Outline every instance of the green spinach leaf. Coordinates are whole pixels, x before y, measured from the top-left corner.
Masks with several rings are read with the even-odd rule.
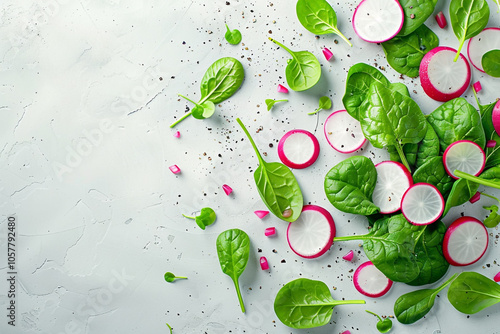
[[[331,108],[332,107],[332,103],[331,99],[327,96],[322,96],[319,100],[319,107],[313,112],[307,114],[311,115],[315,114],[318,112],[322,110],[327,110]]]
[[[280,219],[290,222],[295,221],[301,214],[303,206],[303,197],[298,183],[295,177],[289,168],[281,163],[276,162],[268,163],[264,161],[257,148],[251,136],[239,118],[236,120],[247,136],[256,154],[259,161],[259,166],[254,173],[254,179],[260,196],[263,201],[271,212]],[[286,210],[288,214],[284,215]],[[289,213],[291,209],[291,216]]]
[[[417,153],[418,149],[418,144],[405,144],[402,148],[403,153],[410,167],[414,166],[416,162]],[[387,150],[390,156],[390,161],[402,162],[398,151],[396,147],[394,146],[389,146],[388,145]]]
[[[238,281],[246,266],[248,261],[250,249],[250,240],[247,234],[243,231],[239,229],[231,229],[223,232],[218,236],[216,243],[218,257],[222,271],[232,279],[237,293],[241,310],[245,314],[245,309]]]
[[[423,139],[418,145],[416,162],[415,164],[417,169],[429,160],[428,159],[439,156],[440,150],[440,146],[439,139],[436,133],[431,125],[430,125],[426,119],[427,127],[426,133]]]
[[[470,198],[478,191],[479,184],[467,180],[462,178],[460,178],[454,182],[451,190],[446,201],[445,208],[443,214],[443,218],[452,207],[460,205],[465,203],[470,200]]]
[[[454,179],[449,176],[444,167],[442,157],[438,156],[427,159],[429,160],[425,163],[414,171],[413,178],[414,183],[421,183],[419,182],[429,183],[435,186],[439,191],[442,195],[445,200],[452,189],[454,183]]]
[[[288,60],[288,61],[285,73],[287,82],[291,89],[295,91],[304,91],[314,86],[319,80],[321,76],[321,67],[319,62],[313,54],[307,51],[302,51],[294,52],[279,42],[271,38],[268,39],[278,45],[288,52],[293,58]]]
[[[171,283],[178,279],[187,279],[187,277],[179,277],[174,274],[170,272],[166,272],[164,275],[164,277],[165,281]]]
[[[378,331],[381,333],[385,333],[389,332],[392,328],[392,320],[389,318],[382,319],[380,316],[375,313],[368,310],[365,310],[366,312],[371,314],[377,317],[379,321],[378,321],[376,326]]]
[[[493,205],[489,206],[483,206],[484,209],[490,211],[490,213],[483,222],[486,227],[491,228],[496,227],[500,222],[500,216],[498,213],[499,209],[497,205]],[[485,196],[493,199],[500,203],[499,199],[493,196],[489,195],[485,193],[481,193],[482,196]]]
[[[491,76],[496,77],[500,77],[500,50],[490,50],[484,54],[482,58],[481,63],[485,72]]]
[[[192,110],[192,114],[194,118],[199,119],[205,119],[210,117],[214,114],[215,110],[215,106],[213,102],[209,101],[205,101],[203,104],[199,104],[195,106]]]
[[[232,30],[231,31],[226,23],[226,28],[227,30],[225,34],[225,38],[228,43],[234,45],[236,45],[240,43],[242,39],[242,36],[240,31],[236,29]]]
[[[312,280],[304,278],[299,278],[288,283],[279,290],[274,302],[274,309],[277,316],[283,324],[292,328],[310,328],[322,326],[328,324],[332,316],[334,307],[338,305],[351,304],[365,304],[365,300],[334,300],[326,284],[320,281]]]
[[[454,32],[460,43],[454,61],[457,61],[458,58],[463,45],[466,40],[479,34],[486,26],[488,22],[490,13],[489,7],[486,0],[451,0],[449,10],[450,22]]]
[[[399,73],[412,77],[417,77],[419,74],[419,69],[422,58],[427,52],[439,45],[439,39],[434,32],[424,25],[422,25],[410,34],[401,37],[397,36],[388,41],[382,43],[383,48],[389,65],[395,69]]]
[[[288,100],[287,99],[277,100],[270,99],[266,99],[265,102],[267,107],[267,111],[270,111],[275,104],[281,102],[288,102]]]
[[[399,0],[404,12],[404,18],[403,27],[397,36],[405,36],[413,32],[421,26],[432,14],[438,0]]]
[[[186,219],[187,218],[195,220],[196,224],[203,230],[205,230],[206,226],[208,226],[214,223],[216,219],[216,215],[213,209],[206,207],[207,208],[202,208],[200,214],[194,217],[183,215]]]
[[[494,166],[500,165],[500,137],[495,130],[493,125],[492,118],[492,112],[496,104],[496,102],[486,105],[481,105],[477,98],[476,92],[473,90],[479,109],[481,115],[481,119],[485,134],[486,141],[492,140],[496,142],[496,145],[493,147],[486,147],[485,154],[486,152],[486,161],[485,168],[487,169]]]
[[[494,281],[476,272],[462,272],[451,284],[448,291],[448,298],[451,304],[460,312],[467,314],[474,314],[488,307],[500,302],[500,285]]]
[[[371,200],[377,177],[377,173],[374,164],[370,159],[363,156],[353,156],[341,162],[332,168],[325,177],[324,187],[327,198],[334,207],[343,212],[366,215],[371,215],[377,213],[379,209]]]

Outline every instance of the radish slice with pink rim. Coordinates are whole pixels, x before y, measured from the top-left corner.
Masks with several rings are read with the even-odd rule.
[[[314,163],[318,157],[320,149],[318,141],[316,137],[308,131],[296,129],[297,130],[291,130],[282,137],[278,145],[278,155],[283,164],[291,168],[300,169],[308,167]]]
[[[315,258],[324,254],[332,245],[336,232],[334,221],[330,213],[323,208],[315,205],[305,205],[300,216],[296,221],[289,223],[287,231],[287,240],[292,251],[298,255],[305,258]]]
[[[380,297],[386,294],[390,289],[392,287],[393,281],[389,279],[370,261],[368,261],[360,265],[356,270],[353,277],[353,282],[356,289],[362,294],[366,296],[375,298]]]
[[[412,176],[406,167],[399,162],[389,161],[385,161],[375,165],[377,173],[377,179],[373,193],[372,198],[373,203],[380,208],[380,213],[385,214],[389,214],[398,211],[401,207],[401,200],[404,194],[413,183]]]
[[[477,176],[482,172],[485,166],[486,158],[485,153],[479,145],[474,142],[467,140],[460,140],[449,145],[443,155],[443,163],[446,171],[453,179],[458,179],[458,177],[454,175],[454,171],[458,170],[472,175]]]
[[[443,254],[448,262],[452,265],[457,266],[464,266],[472,264],[478,261],[485,254],[488,244],[488,233],[483,223],[477,219],[469,216],[464,216],[454,221],[446,231],[443,241]]]
[[[492,112],[492,122],[495,130],[498,135],[500,135],[500,100],[498,100],[495,105]]]
[[[362,0],[356,8],[352,20],[354,30],[359,37],[365,41],[372,43],[380,43],[388,40],[397,35],[402,28],[404,20],[404,13],[400,3],[396,0]]]
[[[468,57],[471,63],[475,68],[484,73],[484,70],[482,66],[482,58],[485,53],[492,50],[500,49],[500,28],[495,27],[485,28],[485,29],[477,35],[471,38],[468,43],[467,50]]]
[[[420,80],[422,87],[427,95],[431,98],[438,101],[445,102],[460,96],[467,90],[471,80],[471,72],[470,67],[465,57],[461,53],[458,60],[454,63],[454,59],[457,52],[455,49],[447,47],[436,47],[428,52],[422,59],[419,70]]]
[[[336,150],[341,153],[352,153],[359,149],[364,145],[366,141],[359,122],[351,116],[349,114],[346,110],[339,110],[332,113],[326,120],[324,124],[324,130],[325,136],[329,144]]]
[[[401,211],[405,218],[413,225],[428,225],[438,220],[442,216],[445,205],[444,199],[438,189],[433,185],[426,183],[417,183],[408,189],[403,196],[401,203]]]

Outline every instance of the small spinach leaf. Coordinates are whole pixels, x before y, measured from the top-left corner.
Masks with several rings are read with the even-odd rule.
[[[432,14],[436,5],[438,0],[399,0],[404,12],[404,19],[403,26],[401,30],[398,34],[398,36],[405,36],[413,32],[421,26]]]
[[[332,106],[332,102],[330,98],[326,96],[322,96],[319,100],[319,107],[313,112],[307,114],[311,115],[315,114],[318,112],[322,110],[327,110],[331,108]]]
[[[288,102],[288,100],[286,99],[278,100],[270,99],[266,99],[265,102],[267,107],[267,111],[270,111],[275,104],[281,102]]]
[[[429,183],[435,186],[446,200],[450,191],[454,183],[454,179],[449,176],[444,167],[442,157],[437,156],[428,159],[426,163],[425,163],[416,170],[413,175],[413,179],[414,183],[424,182],[425,183]]]
[[[446,201],[445,208],[443,214],[443,218],[452,207],[460,205],[465,203],[470,200],[470,198],[478,191],[479,184],[467,180],[462,177],[454,182],[451,190]]]
[[[228,43],[234,45],[236,45],[240,43],[242,39],[242,36],[240,31],[236,29],[232,30],[231,31],[226,23],[226,28],[227,30],[225,34],[225,38]]]
[[[195,220],[196,224],[203,230],[205,230],[206,226],[208,226],[214,223],[216,219],[216,215],[213,209],[206,207],[207,208],[202,208],[200,213],[199,215],[194,217],[183,215],[186,219],[187,218]]]
[[[486,227],[491,228],[496,227],[500,222],[500,216],[498,212],[499,209],[497,205],[494,205],[490,206],[483,206],[484,209],[490,211],[490,213],[483,222]]]
[[[179,277],[174,274],[170,272],[166,272],[164,275],[164,277],[165,281],[170,283],[175,281],[177,279],[187,279],[187,277]]]
[[[194,118],[199,119],[205,119],[210,117],[214,114],[215,110],[215,106],[213,102],[209,101],[206,101],[202,104],[196,105],[192,110],[192,114]]]
[[[451,304],[460,312],[467,314],[474,314],[488,307],[500,302],[500,285],[494,281],[476,272],[462,272],[451,284],[448,291],[448,298]]]
[[[387,318],[383,319],[378,315],[373,312],[366,310],[365,311],[377,317],[379,321],[378,322],[376,326],[379,332],[381,333],[385,333],[389,332],[392,328],[392,322],[390,318]]]
[[[484,54],[482,58],[481,63],[485,72],[486,73],[493,77],[500,77],[500,50],[490,50]]]

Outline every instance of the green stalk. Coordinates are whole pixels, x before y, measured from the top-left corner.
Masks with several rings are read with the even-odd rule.
[[[184,216],[186,218],[195,220],[197,218],[190,216],[189,216],[182,214],[182,216]]]
[[[395,147],[398,153],[403,164],[407,169],[410,173],[411,171],[411,169],[408,163],[401,146],[399,142],[397,143],[396,143]]]
[[[488,197],[497,201],[500,202],[500,200],[497,198],[491,195],[484,193],[480,192],[481,195]]]
[[[333,27],[332,27],[336,32],[336,34],[342,38],[346,43],[348,43],[349,46],[352,47],[352,43],[340,32],[341,31],[337,29]]]
[[[172,124],[171,123],[170,128],[176,127],[175,126],[186,118],[190,116],[192,113],[192,108],[191,111],[190,111],[184,115],[178,120]],[[197,107],[199,104],[184,96],[180,94],[177,95],[196,105]]]
[[[240,306],[242,313],[245,313],[245,308],[243,300],[241,294],[238,281],[233,279],[235,286],[239,301]]]
[[[455,273],[452,277],[442,284],[441,286],[436,289],[436,293],[438,293],[442,290],[454,280],[458,275],[458,273]]]
[[[365,310],[366,312],[371,314],[375,316],[380,320],[378,321],[383,321],[380,316],[375,313],[368,310]]]
[[[460,42],[460,44],[457,50],[457,53],[453,61],[456,62],[458,59],[462,48],[465,41],[465,39],[462,39]]]
[[[333,240],[334,242],[341,241],[349,241],[358,240],[358,241],[366,239],[366,236],[364,235],[351,235],[353,236],[336,237],[335,236]]]
[[[170,333],[171,334],[173,333],[173,328],[167,323],[165,324],[168,326]]]
[[[260,165],[264,165],[265,163],[257,148],[255,143],[253,139],[250,135],[248,131],[242,122],[238,117],[236,120],[238,123],[242,128],[249,140],[259,160]]]
[[[355,304],[366,304],[366,301],[362,300],[336,300],[334,305],[338,305]]]
[[[498,189],[500,189],[500,184],[492,181],[480,178],[464,172],[457,170],[456,169],[453,173],[457,176],[459,177],[467,180],[473,182],[486,186]]]

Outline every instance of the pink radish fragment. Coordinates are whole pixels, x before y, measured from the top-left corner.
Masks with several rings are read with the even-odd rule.
[[[179,131],[177,131],[174,133],[174,137],[176,138],[180,138],[180,136],[181,136]]]
[[[377,173],[377,179],[373,193],[372,198],[373,203],[380,208],[380,213],[385,214],[393,213],[401,209],[401,199],[408,188],[412,186],[413,182],[411,174],[404,165],[398,162],[390,161],[385,161],[375,165]]]
[[[265,229],[265,236],[272,236],[276,234],[276,230],[275,227],[270,227]]]
[[[329,49],[325,47],[322,51],[327,61],[330,61],[332,59],[333,55],[333,54]]]
[[[266,257],[262,256],[261,258],[260,256],[260,265],[262,270],[267,270],[269,269],[269,265],[267,260]]]
[[[494,279],[494,281],[498,283],[499,281],[500,283],[500,272],[496,274],[493,279]]]
[[[443,163],[446,171],[453,179],[458,179],[458,177],[454,175],[454,171],[458,170],[475,176],[479,176],[485,167],[486,159],[485,153],[479,145],[474,142],[467,140],[460,140],[449,145],[443,155]]]
[[[356,270],[353,277],[353,282],[356,289],[362,294],[366,296],[375,298],[380,297],[386,294],[390,289],[393,283],[393,281],[389,279],[370,261],[368,261],[360,265]]]
[[[414,225],[428,225],[438,220],[442,216],[445,206],[444,200],[438,189],[433,185],[426,183],[416,183],[406,191],[401,201],[401,212],[410,223]]]
[[[181,172],[180,168],[176,165],[173,165],[169,167],[170,171],[175,174],[177,174]]]
[[[310,166],[315,162],[319,155],[320,147],[317,138],[311,133],[305,130],[300,130],[296,129],[288,132],[280,139],[278,146],[278,155],[283,164],[291,168],[302,169]]]
[[[455,49],[448,47],[436,47],[428,52],[422,59],[419,70],[421,85],[427,95],[433,99],[438,101],[445,102],[460,96],[467,90],[471,79],[471,72],[470,67],[465,57],[461,53],[459,59],[454,63],[454,59],[457,52]]]
[[[480,199],[481,195],[481,193],[479,192],[477,192],[470,198],[469,202],[472,204],[476,202]]]
[[[493,109],[492,114],[492,122],[496,133],[500,135],[500,100],[498,100]]]
[[[351,116],[349,114],[346,110],[339,110],[332,113],[326,120],[324,124],[324,130],[325,136],[330,146],[341,153],[352,153],[359,149],[364,145],[366,141],[359,122]]]
[[[494,140],[488,140],[486,146],[488,148],[494,148],[496,145],[498,143]]]
[[[225,194],[229,196],[233,191],[233,190],[229,185],[225,184],[222,187],[223,191],[224,189]]]
[[[468,43],[467,51],[468,57],[471,63],[475,68],[484,73],[484,70],[482,64],[482,58],[485,53],[492,50],[500,49],[500,28],[495,27],[485,28],[485,29],[477,35],[471,38]]]
[[[289,223],[287,231],[287,240],[289,245],[293,252],[302,257],[307,258],[315,258],[324,254],[332,245],[336,232],[334,221],[330,213],[323,208],[315,205],[305,205],[300,216],[295,222]]]
[[[257,215],[257,217],[261,219],[268,215],[269,213],[269,211],[262,210],[258,210],[253,212]]]
[[[446,17],[444,15],[442,11],[440,11],[435,17],[436,20],[438,25],[441,29],[444,29],[446,27],[447,23]]]
[[[353,260],[354,254],[354,253],[351,249],[347,254],[342,257],[344,260],[349,261],[349,262]]]
[[[388,40],[397,35],[402,28],[404,20],[404,13],[402,8],[397,0],[362,0],[356,8],[352,20],[354,30],[359,37],[365,41],[372,43],[380,43]]]
[[[286,87],[280,84],[278,84],[277,92],[278,91],[280,93],[288,93],[289,91]]]
[[[481,81],[478,81],[473,84],[473,88],[477,94],[479,92],[482,90],[482,86],[480,82]]]
[[[345,331],[340,334],[350,334],[352,333],[348,330]]]
[[[464,266],[472,264],[478,261],[485,254],[488,244],[488,233],[483,223],[477,219],[469,216],[464,216],[456,220],[450,225],[445,234],[443,241],[443,254],[448,262],[452,265],[457,266]]]

